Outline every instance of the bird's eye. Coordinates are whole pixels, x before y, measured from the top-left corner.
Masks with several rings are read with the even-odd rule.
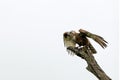
[[[64,37],[67,38],[68,34],[66,33],[64,33]]]

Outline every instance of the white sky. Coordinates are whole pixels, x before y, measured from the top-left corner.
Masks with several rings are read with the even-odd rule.
[[[102,68],[107,74],[109,76],[114,80],[118,80],[118,4],[117,0],[1,0],[0,3],[0,80],[97,80],[97,78],[92,74],[86,70],[87,65],[85,61],[80,58],[76,56],[70,56],[66,51],[63,44],[63,38],[62,36],[65,31],[75,30],[79,30],[81,28],[87,30],[91,32],[99,35],[105,38],[109,43],[107,48],[103,49],[97,44],[91,40],[91,41],[96,48],[96,49],[98,53],[94,55],[96,59],[99,64]]]

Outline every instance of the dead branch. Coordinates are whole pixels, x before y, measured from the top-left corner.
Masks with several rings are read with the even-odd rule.
[[[70,47],[66,48],[71,51],[76,54],[76,55],[80,57],[86,61],[88,65],[86,68],[87,70],[93,74],[100,80],[113,80],[109,78],[106,74],[101,68],[96,61],[92,53],[91,52],[91,51],[84,47],[80,48],[74,47],[76,48]]]

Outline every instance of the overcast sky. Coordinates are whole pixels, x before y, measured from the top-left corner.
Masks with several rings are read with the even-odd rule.
[[[91,40],[90,40],[95,47],[98,53],[94,55],[98,63],[106,73],[108,76],[112,78],[112,80],[118,80],[118,4],[117,0],[1,0],[0,3],[0,80],[97,80],[97,78],[92,74],[86,70],[87,65],[85,61],[82,59],[76,56],[69,56],[63,44],[63,33],[66,31],[76,30],[77,31],[81,28],[87,30],[91,32],[99,35],[105,38],[105,40],[109,43],[107,48],[106,49],[102,49],[98,44]]]

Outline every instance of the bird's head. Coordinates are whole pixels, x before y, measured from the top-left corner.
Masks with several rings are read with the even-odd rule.
[[[65,32],[63,35],[64,45],[67,47],[71,46],[75,47],[75,43],[76,45],[75,40],[75,33],[77,32],[73,31],[69,31],[71,32]]]
[[[70,39],[74,39],[74,38],[76,34],[76,32],[75,31],[71,31],[69,32],[65,32],[63,35],[64,38],[69,40]]]
[[[75,33],[77,32],[73,31],[69,31],[71,32],[65,32],[63,35],[64,46],[67,48],[70,47],[76,47],[76,43],[74,39],[75,39]],[[75,54],[69,51],[67,52],[70,53],[72,55],[73,55]]]
[[[65,39],[68,39],[69,41],[70,37],[70,33],[69,32],[65,32],[63,35],[64,40]]]

